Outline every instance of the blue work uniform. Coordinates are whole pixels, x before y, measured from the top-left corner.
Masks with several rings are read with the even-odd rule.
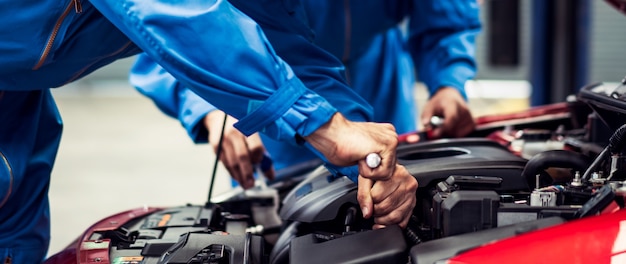
[[[18,263],[39,263],[45,256],[50,238],[48,192],[51,172],[61,136],[62,122],[51,94],[50,87],[60,87],[118,59],[143,52],[169,72],[183,85],[240,121],[236,126],[247,135],[260,131],[277,140],[296,142],[298,138],[308,136],[329,120],[338,111],[322,97],[306,87],[293,73],[292,69],[276,54],[256,23],[224,0],[191,0],[169,1],[143,0],[69,0],[63,1],[41,0],[1,1],[0,13],[4,13],[5,27],[0,28],[0,124],[0,261]],[[322,76],[331,75],[326,81],[336,88],[346,87],[342,79],[322,70],[318,79],[312,80],[322,83]],[[287,4],[291,1],[279,1],[286,4],[282,8],[293,20],[301,21],[299,6]],[[302,24],[291,23],[288,29],[300,32],[307,28]]]
[[[440,1],[433,0],[395,1],[363,0],[358,1],[316,0],[302,0],[309,22],[315,33],[314,43],[342,61],[346,68],[347,81],[356,92],[375,109],[372,121],[393,123],[398,133],[416,131],[417,112],[413,96],[414,73],[417,69],[420,81],[424,82],[432,95],[441,87],[454,87],[466,99],[464,83],[475,76],[476,64],[474,59],[475,37],[480,32],[479,9],[475,0]],[[131,83],[142,93],[151,98],[165,112],[179,119],[193,140],[198,143],[207,142],[207,132],[201,120],[208,112],[213,111],[214,107],[189,91],[165,71],[146,72],[132,70]],[[265,147],[272,156],[276,170],[297,171],[292,167],[309,167],[319,163],[315,155],[299,146],[278,141],[261,134]],[[336,91],[329,90],[317,92],[350,118],[350,108],[363,103],[359,100],[346,102]],[[290,64],[302,64],[307,62],[295,62],[286,58],[292,50],[283,50],[275,45],[277,52]],[[271,43],[282,43],[283,39],[270,33],[271,28],[264,28]],[[138,65],[146,63],[140,57]]]

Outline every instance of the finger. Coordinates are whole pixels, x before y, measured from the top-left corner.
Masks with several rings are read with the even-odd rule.
[[[440,127],[441,129],[439,132],[441,137],[459,137],[460,135],[459,130],[463,128],[466,122],[461,117],[459,111],[463,111],[456,105],[452,105],[444,109],[444,121]]]
[[[249,161],[247,147],[245,143],[245,137],[235,129],[226,129],[222,142],[222,148],[220,158],[233,179],[234,179],[245,189],[251,188],[254,184],[254,179],[252,175],[252,167]]]
[[[364,157],[361,161],[360,159],[358,163],[359,176],[362,177],[369,179],[372,179],[373,177],[373,173],[374,169],[369,167],[366,162]]]
[[[407,220],[411,215],[417,199],[415,194],[418,186],[417,180],[407,171],[405,167],[398,165],[393,178],[386,182],[376,182],[372,188],[371,194],[374,205],[373,211],[376,224],[384,225],[399,224],[406,224]]]
[[[261,169],[266,179],[273,180],[275,177],[275,171],[272,164],[271,158],[265,156],[266,151],[261,139],[258,133],[256,133],[246,138],[246,141],[250,155],[251,162],[257,166],[260,164]],[[265,166],[264,162],[268,162],[269,166]]]
[[[265,149],[261,139],[257,132],[254,134],[248,137],[246,137],[246,140],[247,148],[250,154],[250,159],[253,164],[258,164],[262,161],[264,153],[265,153]]]
[[[471,116],[466,118],[461,118],[456,126],[449,132],[450,136],[455,137],[462,137],[467,135],[473,131],[474,131],[476,125],[475,125],[474,121]],[[460,121],[462,120],[468,120],[466,121]]]
[[[430,120],[433,115],[435,115],[434,110],[434,109],[432,106],[432,102],[429,102],[422,110],[421,116],[420,119],[420,124],[422,124],[426,129],[426,127],[430,127]]]
[[[392,137],[390,142],[387,142],[386,147],[380,154],[382,159],[380,163],[388,169],[388,175],[392,175],[395,169],[397,163],[396,150],[398,146],[398,143],[397,136],[393,136],[395,137]]]
[[[237,163],[230,160],[230,155],[225,155],[227,154],[223,153],[220,156],[220,160],[230,175],[232,179],[234,179],[239,185],[243,187],[243,179],[241,175],[240,169]]]
[[[210,144],[214,151],[216,151],[223,127],[222,127],[224,119],[227,115],[225,113],[219,110],[215,110],[206,114],[203,120],[205,126],[208,132],[208,140]]]
[[[386,128],[379,136],[378,140],[381,142],[377,147],[381,150],[367,153],[359,159],[358,166],[361,176],[374,180],[386,180],[393,175],[397,161],[396,153],[396,149],[398,145],[398,137],[395,132],[395,128],[390,124],[380,124]],[[381,159],[379,167],[373,168],[369,167],[366,161],[366,156],[371,153],[378,153]]]
[[[401,225],[408,223],[408,221],[413,213],[413,208],[414,210],[415,205],[413,200],[406,200],[393,211],[387,214],[382,215],[374,216],[374,220],[375,224],[384,225],[392,225],[396,224]],[[376,206],[375,209],[376,211]]]
[[[393,197],[390,198],[391,194],[395,192],[399,189],[399,182],[391,179],[384,181],[377,181],[372,187],[370,193],[371,198],[372,196],[372,201],[375,205],[385,202],[384,206],[392,207],[396,201],[393,201]],[[386,213],[388,212],[383,212]]]
[[[362,177],[367,178],[371,180],[379,181],[379,180],[383,181],[387,180],[393,175],[395,166],[391,165],[389,160],[394,160],[395,164],[395,152],[393,156],[387,154],[386,158],[382,158],[383,156],[381,154],[381,162],[379,166],[375,168],[370,168],[364,158],[358,161],[358,165],[359,173]]]
[[[358,181],[357,199],[361,208],[363,214],[363,218],[367,219],[371,217],[373,212],[373,203],[370,195],[370,191],[374,183],[372,180],[359,176]]]
[[[253,166],[245,139],[245,137],[240,137],[239,139],[232,142],[233,146],[232,148],[233,158],[238,165],[240,173],[241,184],[244,189],[248,189],[254,186]]]
[[[245,145],[245,137],[240,132],[233,128],[233,124],[236,120],[231,117],[227,117],[222,111],[217,110],[207,113],[203,120],[209,134],[208,141],[216,154],[220,152],[218,159],[220,160],[231,176],[236,181],[244,188],[251,188],[254,184],[254,178],[252,177],[251,168],[241,167],[247,163],[240,163],[241,152],[244,151],[246,156],[248,151]],[[227,118],[225,125],[224,118]],[[221,151],[217,149],[221,147]]]
[[[452,136],[457,137],[462,137],[467,135],[471,133],[475,128],[475,124],[472,122],[468,122],[463,125],[459,127],[455,130],[456,133]]]
[[[396,224],[403,228],[407,226],[409,220],[412,214],[414,206],[414,202],[408,200],[403,203],[395,210],[387,214],[379,216],[375,216],[374,219],[375,224],[383,226],[394,225]]]
[[[458,130],[458,135],[456,136],[460,137],[465,136],[472,132],[475,129],[476,125],[474,118],[473,118],[471,113],[468,108],[464,108],[462,116],[464,117],[460,120],[464,121],[462,126]]]
[[[372,228],[373,229],[375,230],[378,229],[386,228],[386,225],[376,224],[374,224]]]
[[[456,122],[454,126],[454,130],[452,136],[457,137],[461,137],[466,135],[473,131],[475,127],[475,123],[470,110],[466,102],[459,98],[454,105],[454,107],[450,107],[450,111],[455,111],[448,114],[456,118]]]
[[[220,138],[223,136],[222,131],[225,127],[222,126],[224,119],[226,116],[224,112],[218,110],[214,110],[206,114],[204,118],[203,117],[203,122],[208,132],[208,141],[211,147],[216,155],[218,154],[218,149],[220,146],[219,142],[222,140],[222,144],[220,152],[219,157],[215,157],[224,165],[231,177],[239,182],[239,171],[235,164],[226,153],[229,153],[228,146],[228,137]]]

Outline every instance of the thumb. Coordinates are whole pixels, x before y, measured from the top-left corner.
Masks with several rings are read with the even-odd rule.
[[[359,175],[358,180],[358,189],[357,198],[360,205],[364,220],[371,217],[373,213],[373,203],[370,192],[374,183],[374,181],[370,179],[363,177]]]

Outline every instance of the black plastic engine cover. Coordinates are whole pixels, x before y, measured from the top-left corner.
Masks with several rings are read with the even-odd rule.
[[[290,263],[308,264],[333,263],[407,263],[407,257],[406,253],[407,247],[402,231],[398,226],[390,226],[383,229],[366,231],[328,240],[325,238],[321,238],[315,234],[310,234],[292,239],[291,241]]]
[[[400,146],[397,151],[398,162],[406,167],[411,174],[416,177],[421,188],[433,188],[436,183],[443,180],[452,175],[499,177],[503,180],[500,186],[494,186],[493,190],[504,191],[529,189],[521,174],[526,164],[527,160],[513,154],[508,150],[494,141],[479,138],[469,139],[445,139],[409,145]]]
[[[409,172],[419,181],[418,196],[429,199],[427,190],[434,189],[435,185],[452,175],[478,176],[485,177],[497,177],[502,180],[500,185],[492,187],[496,191],[528,190],[527,183],[521,175],[526,163],[525,159],[516,156],[497,143],[490,140],[477,138],[475,139],[447,139],[400,146],[397,151],[398,162],[406,167]],[[357,185],[346,178],[335,178],[326,170],[321,168],[313,172],[302,182],[284,199],[280,214],[281,218],[292,221],[311,222],[327,221],[336,218],[338,210],[348,203],[358,204],[356,200],[356,191]]]
[[[259,264],[267,262],[263,253],[263,242],[261,237],[249,235],[223,235],[204,233],[184,233],[180,238],[178,242],[167,250],[167,251],[157,263],[180,264],[191,264],[220,263],[218,264],[242,263]]]
[[[493,228],[497,226],[497,212],[500,200],[500,196],[495,191],[461,191],[452,192],[444,199],[438,203],[433,202],[433,212],[440,212],[441,220],[434,222],[443,226],[435,226],[436,229],[441,229],[444,237],[487,229]]]

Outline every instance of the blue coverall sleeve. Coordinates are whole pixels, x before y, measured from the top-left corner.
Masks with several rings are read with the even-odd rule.
[[[162,112],[170,116],[179,120],[191,138],[196,143],[206,143],[208,140],[208,132],[206,128],[202,123],[202,119],[210,112],[217,108],[192,91],[183,86],[170,74],[157,64],[145,54],[140,54],[132,68],[129,78],[130,83],[141,93],[151,99]]]
[[[196,143],[206,143],[208,139],[208,131],[201,121],[206,114],[217,109],[193,92],[182,85],[170,74],[144,54],[140,54],[136,62],[131,70],[130,78],[130,82],[139,92],[153,100],[159,109],[166,114],[179,120],[191,138]],[[358,167],[354,166],[350,167],[340,167],[326,164],[326,167],[335,175],[346,175],[356,182],[358,173]],[[370,116],[363,118],[356,109],[352,109],[345,114],[361,121],[366,120]],[[311,146],[305,143],[304,146],[319,157],[325,162],[328,163],[321,153],[317,151]],[[292,155],[295,153],[280,153],[280,155]],[[323,92],[329,92],[326,88]],[[334,95],[341,96],[339,93]]]
[[[323,98],[305,87],[301,81],[294,75],[290,67],[277,56],[257,24],[226,1],[189,0],[185,1],[92,0],[93,5],[147,54],[180,82],[220,109],[240,120],[235,126],[246,135],[261,131],[273,138],[284,141],[295,141],[297,135],[308,136],[329,120],[337,110]]]
[[[413,9],[409,23],[409,48],[417,70],[418,78],[428,87],[431,97],[440,87],[449,86],[457,89],[466,100],[467,98],[464,88],[465,82],[474,77],[476,72],[475,51],[475,37],[480,32],[481,26],[479,15],[479,7],[476,0],[452,0],[448,1],[432,0],[413,0]]]

